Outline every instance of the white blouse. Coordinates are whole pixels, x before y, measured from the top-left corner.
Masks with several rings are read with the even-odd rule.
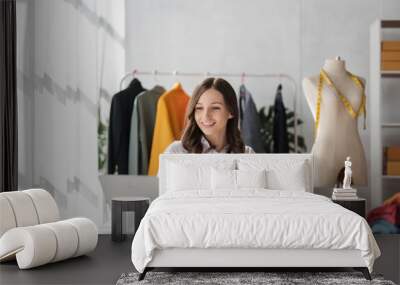
[[[164,152],[165,153],[173,154],[184,153],[188,153],[188,152],[183,146],[182,142],[180,141],[174,141],[174,142],[170,144]],[[201,153],[226,153],[228,146],[226,146],[219,152],[214,149],[216,148],[212,148],[209,143],[207,139],[203,136],[201,139],[201,141],[203,148],[203,152]],[[245,146],[245,152],[243,153],[255,153],[253,149],[249,146]]]

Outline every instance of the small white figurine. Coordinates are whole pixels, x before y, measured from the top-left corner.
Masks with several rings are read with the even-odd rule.
[[[344,172],[343,189],[352,189],[351,185],[352,175],[352,169],[351,171],[352,162],[350,161],[350,157],[347,157],[345,162],[344,163],[345,168]]]

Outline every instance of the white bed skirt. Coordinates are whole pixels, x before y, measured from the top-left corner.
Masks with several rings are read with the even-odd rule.
[[[155,250],[153,258],[146,267],[367,267],[363,259],[359,250],[340,250],[318,249],[225,249],[200,249],[188,248],[184,249],[178,248],[169,248],[171,249]]]

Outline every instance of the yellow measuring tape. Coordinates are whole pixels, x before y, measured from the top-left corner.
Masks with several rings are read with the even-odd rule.
[[[315,138],[316,136],[320,119],[320,112],[322,96],[323,85],[325,81],[329,86],[333,88],[335,92],[352,118],[357,118],[362,112],[364,116],[364,121],[363,126],[366,130],[366,103],[365,88],[363,84],[358,77],[348,72],[347,73],[350,77],[362,91],[362,100],[359,108],[356,112],[353,108],[351,104],[345,96],[338,90],[329,77],[325,71],[321,69],[319,77],[319,81],[317,91],[316,115],[315,128]]]

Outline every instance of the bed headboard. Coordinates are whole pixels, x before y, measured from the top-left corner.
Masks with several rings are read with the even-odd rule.
[[[235,165],[235,169],[247,168],[253,169],[259,165],[263,165],[265,168],[284,173],[295,169],[299,164],[304,165],[306,171],[304,171],[304,178],[307,182],[306,192],[313,192],[313,159],[312,154],[306,153],[308,154],[160,154],[159,183],[159,196],[167,191],[166,185],[168,172],[167,171],[171,162],[173,163],[187,165],[187,167],[195,166],[216,165],[223,163],[231,162]]]

